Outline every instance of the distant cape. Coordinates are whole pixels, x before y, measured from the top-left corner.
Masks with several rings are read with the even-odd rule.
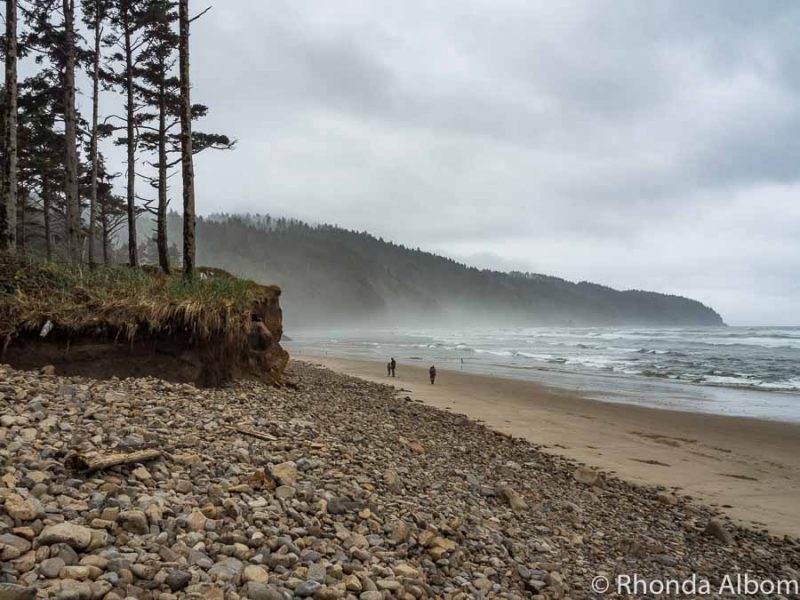
[[[295,220],[265,216],[233,216],[224,215],[197,219],[198,264],[217,267],[260,282],[280,285],[283,290],[282,304],[288,329],[348,326],[385,327],[408,325],[427,326],[657,326],[724,326],[721,316],[707,305],[685,297],[638,290],[621,291],[589,282],[576,283],[547,275],[513,272],[509,273],[473,268],[448,258],[384,241],[369,234],[327,225],[316,226]],[[170,219],[171,239],[180,240],[180,218],[173,214]]]

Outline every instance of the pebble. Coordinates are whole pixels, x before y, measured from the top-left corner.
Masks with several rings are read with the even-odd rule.
[[[83,550],[89,547],[92,541],[92,530],[86,527],[72,523],[61,523],[46,527],[38,537],[38,541],[40,545],[66,544],[76,550]]]
[[[36,588],[32,587],[28,587],[7,583],[0,583],[0,600],[34,600],[36,597]]]
[[[169,572],[164,581],[172,592],[177,592],[183,590],[190,582],[192,578],[192,574],[190,572],[182,570],[173,570]]]
[[[723,544],[728,545],[733,544],[734,539],[720,519],[711,519],[708,523],[705,530],[706,535],[708,535],[716,539]]]

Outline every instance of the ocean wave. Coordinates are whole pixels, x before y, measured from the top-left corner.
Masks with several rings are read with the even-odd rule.
[[[357,339],[334,335],[314,339],[315,343],[337,348],[337,354],[351,353],[356,357],[375,357],[387,354],[419,360],[433,360],[443,364],[469,359],[471,365],[488,370],[500,368],[549,369],[555,372],[613,372],[619,375],[666,379],[693,384],[792,392],[800,392],[800,328],[655,329],[643,328],[533,328],[521,329],[507,328],[500,330],[478,330],[381,332],[372,337],[362,333]]]

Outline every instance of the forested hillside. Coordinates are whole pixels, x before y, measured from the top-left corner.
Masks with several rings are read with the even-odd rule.
[[[495,272],[468,267],[450,259],[384,241],[373,236],[328,225],[313,226],[297,221],[260,216],[217,216],[197,220],[198,264],[220,267],[241,276],[280,285],[284,290],[283,302],[288,329],[345,325],[390,326],[403,324],[432,325],[594,325],[628,324],[667,325],[722,325],[722,319],[715,311],[688,298],[634,290],[620,291],[588,282],[573,283],[559,278],[535,274]],[[171,237],[177,240],[182,223],[175,214],[170,220]]]

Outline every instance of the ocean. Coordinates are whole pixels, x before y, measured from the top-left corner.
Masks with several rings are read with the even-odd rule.
[[[403,329],[376,331],[353,331],[304,332],[294,335],[285,345],[294,354],[373,360],[385,363],[392,355],[400,363],[451,369],[480,374],[531,380],[569,390],[592,399],[677,410],[795,422],[800,422],[800,327],[719,327],[710,328],[519,328],[461,330]]]

